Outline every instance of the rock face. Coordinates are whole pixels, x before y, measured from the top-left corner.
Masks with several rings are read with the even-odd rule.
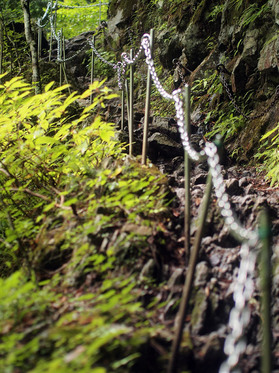
[[[174,73],[173,58],[178,59],[184,67],[183,72],[184,80],[193,86],[216,75],[216,67],[220,62],[224,65],[228,73],[226,77],[228,83],[240,106],[244,103],[248,91],[252,98],[245,103],[245,109],[253,113],[253,117],[258,116],[257,120],[246,118],[245,128],[234,136],[231,150],[241,147],[242,151],[240,158],[247,159],[251,156],[260,136],[266,131],[274,127],[278,122],[278,105],[272,105],[266,114],[259,117],[263,109],[270,106],[275,97],[276,87],[279,83],[279,4],[277,0],[256,1],[207,0],[167,1],[112,0],[109,7],[108,30],[115,45],[122,51],[133,45],[136,49],[140,44],[140,37],[151,28],[155,28],[155,49],[154,53],[159,59],[166,77]],[[225,91],[221,92],[215,81],[215,86],[210,90],[206,89],[194,102],[194,106],[216,110],[218,105],[226,106],[230,100]],[[176,71],[175,87],[182,83]]]

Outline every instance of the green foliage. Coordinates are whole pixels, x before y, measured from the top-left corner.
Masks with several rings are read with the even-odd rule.
[[[206,15],[206,19],[210,22],[215,22],[222,13],[223,12],[224,4],[217,4],[219,5],[215,5],[211,11]]]
[[[229,114],[225,113],[222,113],[218,118],[214,124],[214,125],[213,129],[209,132],[207,134],[210,138],[214,137],[218,134],[220,134],[224,140],[230,140],[234,137],[233,136],[240,132],[240,131],[244,126],[245,122],[242,116],[236,115],[233,113]],[[209,112],[205,121],[206,123],[210,118],[210,113]]]
[[[255,22],[256,20],[264,15],[264,13],[268,12],[270,10],[270,6],[267,2],[261,6],[257,6],[259,5],[256,3],[254,3],[248,6],[243,13],[242,17],[240,22],[242,27],[244,27],[244,28]]]
[[[133,279],[128,277],[107,278],[99,288],[95,288],[93,292],[82,293],[73,289],[65,294],[53,291],[56,279],[36,287],[32,281],[28,281],[22,272],[16,272],[6,280],[0,279],[0,283],[2,291],[0,297],[0,324],[1,328],[0,357],[1,372],[7,373],[16,367],[18,371],[34,373],[51,372],[56,369],[60,372],[70,373],[75,372],[127,372],[140,355],[137,348],[157,329],[143,324],[142,328],[135,328],[134,324],[141,321],[142,306],[137,300]],[[23,328],[25,322],[27,327]]]
[[[263,166],[259,167],[266,172],[266,178],[271,182],[271,186],[278,185],[279,183],[279,121],[278,124],[271,130],[267,132],[261,137],[261,141],[262,145],[261,145],[259,150],[255,156],[258,161],[263,161]]]
[[[72,9],[60,8],[57,12],[57,28],[58,30],[62,28],[65,36],[67,38],[73,37],[83,32],[90,31],[94,31],[99,25],[101,20],[107,20],[107,13],[108,5],[101,5],[101,7],[95,6],[88,8],[76,8]],[[62,5],[73,6],[87,6],[97,4],[99,3],[99,1],[95,2],[90,1],[90,3],[85,0],[64,0]]]
[[[0,87],[1,91],[0,101],[1,107],[0,126],[1,130],[0,134],[1,144],[0,148],[1,156],[0,164],[1,168],[0,180],[1,186],[1,210],[2,230],[5,238],[1,245],[11,255],[19,250],[20,255],[26,255],[26,245],[24,241],[38,233],[38,212],[48,211],[63,201],[67,202],[67,195],[71,195],[71,189],[66,184],[73,174],[79,177],[87,172],[88,168],[97,166],[103,157],[121,152],[121,147],[115,147],[116,141],[110,140],[114,133],[112,125],[103,123],[100,116],[96,116],[94,120],[85,127],[80,128],[81,124],[89,117],[90,111],[100,104],[104,105],[103,100],[113,97],[105,87],[101,89],[101,83],[95,82],[93,88],[99,89],[99,94],[95,97],[92,105],[84,109],[80,116],[69,122],[65,114],[70,106],[79,98],[84,98],[90,94],[89,90],[79,97],[74,93],[65,99],[61,92],[65,87],[50,90],[53,83],[46,85],[44,94],[32,96],[30,86],[19,78],[14,78]],[[22,232],[26,232],[23,239]],[[67,204],[64,208],[70,208]]]
[[[124,154],[125,146],[117,141],[114,126],[102,120],[102,108],[106,100],[115,97],[102,83],[96,82],[92,87],[94,96],[93,104],[81,110],[75,101],[89,97],[91,89],[80,95],[74,93],[68,96],[63,93],[66,87],[53,88],[53,83],[48,84],[42,94],[33,96],[31,87],[20,78],[14,78],[0,86],[0,222],[0,267],[1,271],[0,318],[0,371],[6,373],[14,371],[36,373],[57,371],[66,373],[83,372],[129,372],[139,359],[143,345],[147,345],[149,340],[160,333],[160,328],[152,323],[153,311],[159,302],[149,296],[150,304],[148,312],[143,309],[140,299],[146,294],[137,279],[145,260],[154,256],[146,243],[160,231],[157,219],[166,215],[166,193],[165,180],[156,168],[150,166],[142,167],[137,160],[128,160]]]

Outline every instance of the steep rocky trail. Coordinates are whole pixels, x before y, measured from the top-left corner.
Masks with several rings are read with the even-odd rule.
[[[187,313],[179,362],[181,370],[188,369],[192,372],[218,372],[220,364],[224,359],[223,346],[225,338],[229,331],[228,325],[229,313],[234,305],[233,296],[233,287],[240,264],[240,244],[230,235],[228,227],[224,223],[217,205],[216,198],[213,190],[210,207],[202,240],[189,309]],[[170,255],[161,259],[166,265],[163,271],[163,278],[166,284],[159,292],[159,296],[166,302],[163,314],[159,313],[157,322],[164,324],[171,336],[187,269],[185,263],[184,240],[184,207],[185,203],[184,174],[184,154],[174,118],[151,117],[148,138],[149,150],[148,157],[168,178],[173,197],[171,204],[171,217],[164,229],[164,236],[167,237],[165,250],[161,250],[159,244],[157,248],[159,256]],[[279,311],[279,304],[277,300],[278,264],[276,260],[279,240],[279,188],[270,186],[264,179],[264,175],[252,167],[236,165],[225,155],[223,161],[222,172],[233,209],[240,222],[248,229],[257,229],[259,214],[262,209],[267,208],[271,220],[273,237],[273,289],[272,300],[274,349],[274,353],[279,343],[279,332],[277,324]],[[251,319],[243,334],[247,339],[247,350],[240,360],[241,372],[258,372],[260,368],[260,343],[261,339],[258,268],[254,275],[255,290],[249,305],[251,312]],[[208,169],[207,162],[191,165],[191,244],[193,243],[198,224],[199,209],[205,192]],[[135,115],[135,153],[140,154],[142,133],[143,114],[138,111]],[[191,143],[197,149],[203,147],[206,140],[197,126],[192,126]],[[158,354],[163,355],[165,350],[164,341],[157,341],[155,349]],[[108,111],[117,124],[119,107],[115,106]],[[120,135],[121,139],[127,139],[127,128]],[[143,268],[144,275],[148,274],[149,262]],[[279,369],[279,362],[275,352],[276,361],[274,368]]]

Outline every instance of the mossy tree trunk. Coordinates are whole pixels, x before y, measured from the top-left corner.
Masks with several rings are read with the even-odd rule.
[[[2,70],[3,58],[3,28],[2,19],[0,19],[0,74],[2,74]],[[1,84],[1,80],[0,78],[0,82]]]
[[[30,0],[21,0],[21,5],[23,10],[24,18],[24,23],[26,40],[30,48],[32,64],[32,81],[35,87],[35,93],[37,94],[41,92],[41,86],[39,68],[39,63],[37,49],[35,40],[32,32],[31,25],[30,6],[29,8],[30,2]]]

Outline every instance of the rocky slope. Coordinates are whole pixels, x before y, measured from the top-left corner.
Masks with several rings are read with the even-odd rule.
[[[214,85],[213,78],[218,64],[223,64],[226,69],[225,79],[236,98],[237,103],[243,111],[249,114],[241,131],[237,132],[230,144],[231,151],[241,147],[238,158],[246,160],[254,153],[261,135],[278,123],[279,113],[279,106],[276,101],[275,93],[279,80],[278,67],[279,39],[278,35],[279,25],[279,6],[277,0],[261,1],[240,1],[234,0],[212,1],[203,0],[199,1],[192,0],[184,1],[140,1],[112,0],[109,7],[108,31],[114,48],[121,51],[131,46],[139,46],[141,36],[151,28],[155,29],[155,55],[162,65],[165,76],[173,75],[174,86],[179,86],[182,81],[180,76],[184,74],[184,80],[193,86],[198,82],[207,82],[207,87],[195,102],[195,107],[207,112],[215,112],[215,117],[211,115],[213,122],[223,110],[227,110],[226,105],[228,98],[226,94],[220,94],[220,89],[215,88],[208,92],[209,85]],[[182,65],[181,74],[173,64],[173,59],[177,59]],[[263,108],[269,108],[268,112],[263,113]],[[234,116],[240,116],[237,111]],[[249,94],[250,100],[246,100]]]

